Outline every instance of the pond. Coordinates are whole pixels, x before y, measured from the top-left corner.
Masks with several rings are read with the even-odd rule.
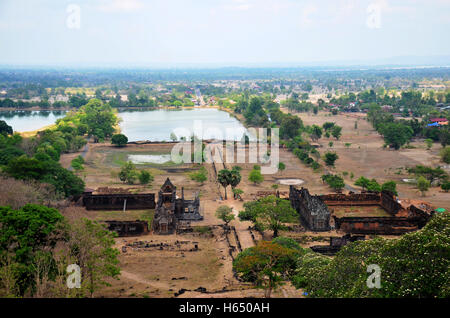
[[[10,111],[6,112],[0,112],[0,120],[4,121],[13,128],[14,132],[25,132],[34,131],[51,125],[55,123],[57,119],[63,118],[67,112],[64,111]]]
[[[130,142],[137,141],[170,141],[172,132],[179,138],[184,137],[189,138],[195,131],[195,135],[204,139],[213,139],[240,140],[246,131],[245,127],[235,118],[226,112],[211,108],[197,108],[193,109],[172,110],[164,109],[146,111],[120,111],[118,116],[122,119],[120,126],[122,133],[127,136]]]
[[[128,155],[128,160],[135,164],[147,164],[151,163],[156,164],[162,164],[167,163],[171,161],[171,156],[172,155],[169,154],[165,155]]]

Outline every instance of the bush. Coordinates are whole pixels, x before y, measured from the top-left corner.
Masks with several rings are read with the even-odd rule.
[[[441,160],[446,163],[449,164],[450,164],[450,147],[447,147],[443,148],[440,152]]]
[[[335,163],[336,160],[340,158],[339,157],[336,153],[332,152],[327,152],[324,157],[324,160],[327,166],[329,166],[334,167]]]
[[[141,184],[145,185],[150,183],[153,182],[154,178],[152,174],[149,172],[145,170],[142,170],[139,175],[139,177],[138,177]]]
[[[123,147],[123,146],[127,145],[128,141],[128,139],[125,135],[121,134],[115,134],[117,135],[113,135],[111,140],[113,145],[115,145],[119,147]]]
[[[336,191],[340,191],[341,190],[345,187],[345,183],[343,178],[337,175],[323,175],[322,178],[323,181],[327,183],[330,187]]]
[[[441,185],[442,190],[445,190],[443,191],[448,192],[450,189],[450,181],[448,181],[446,182]]]
[[[134,184],[134,183],[138,177],[138,174],[136,169],[133,163],[131,161],[129,162],[128,162],[124,165],[119,173],[119,178],[122,182],[130,184]]]
[[[257,170],[255,169],[251,171],[249,175],[249,181],[253,182],[255,184],[259,184],[263,182],[264,181],[264,177],[262,175],[260,170]]]
[[[381,191],[386,191],[390,192],[395,195],[398,196],[398,194],[396,188],[396,182],[394,181],[390,181],[383,184],[381,189],[383,190]]]
[[[335,298],[350,297],[354,298],[365,297],[396,298],[402,297],[429,298],[450,298],[450,289],[448,284],[450,276],[450,260],[448,256],[450,252],[450,213],[435,214],[430,221],[422,230],[404,235],[398,239],[394,240],[378,238],[368,241],[358,241],[344,246],[333,259],[314,259],[314,257],[324,257],[317,254],[307,254],[300,259],[298,263],[297,273],[292,280],[293,284],[298,288],[305,288],[311,297],[330,297]],[[366,271],[369,264],[377,264],[381,270],[381,288],[367,289],[367,280],[370,274]]]
[[[192,180],[202,184],[206,181],[207,181],[207,172],[205,168],[203,166],[199,171],[188,174],[191,179]]]
[[[422,194],[424,197],[425,195],[425,194],[429,189],[431,185],[429,181],[425,178],[421,176],[417,180],[417,187]]]
[[[85,162],[83,157],[81,156],[76,157],[78,158],[73,159],[71,163],[71,167],[77,171],[83,170],[84,169],[83,165]]]

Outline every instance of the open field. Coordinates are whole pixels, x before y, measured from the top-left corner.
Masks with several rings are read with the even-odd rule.
[[[418,191],[413,185],[406,184],[401,180],[414,177],[406,172],[405,168],[413,167],[417,165],[438,166],[444,166],[439,157],[440,145],[436,143],[431,150],[427,150],[424,141],[415,141],[411,142],[412,149],[401,149],[397,151],[383,148],[383,138],[375,131],[370,123],[366,121],[364,114],[340,114],[334,117],[328,113],[320,113],[316,115],[305,113],[297,114],[303,121],[305,125],[322,125],[326,122],[334,122],[343,128],[341,140],[323,137],[318,142],[322,147],[318,150],[322,155],[327,151],[337,152],[339,158],[336,162],[336,168],[330,172],[338,173],[349,172],[345,178],[347,184],[354,186],[354,181],[361,176],[369,178],[375,178],[380,184],[392,180],[398,183],[399,198],[413,198],[420,195]],[[450,208],[450,201],[447,193],[442,192],[440,188],[432,188],[423,199],[439,207]],[[334,142],[333,147],[328,146],[330,141]],[[350,173],[354,173],[354,179],[350,178]],[[445,171],[450,172],[448,165]],[[355,122],[359,124],[355,130]],[[314,194],[316,190],[312,188]]]
[[[344,217],[388,217],[392,216],[380,206],[333,206],[329,208],[331,212],[339,218]]]

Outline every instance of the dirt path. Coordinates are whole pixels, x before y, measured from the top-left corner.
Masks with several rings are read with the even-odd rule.
[[[130,280],[146,285],[150,286],[154,288],[165,289],[169,289],[170,287],[169,285],[164,283],[158,282],[149,281],[142,278],[135,274],[121,270],[121,277],[123,277],[129,280]]]
[[[252,224],[250,223],[252,222],[244,222],[240,221],[238,217],[239,211],[243,210],[243,203],[241,202],[234,202],[228,205],[233,209],[233,212],[235,216],[235,220],[231,223],[235,228],[241,244],[243,250],[255,246],[254,242],[248,229]]]

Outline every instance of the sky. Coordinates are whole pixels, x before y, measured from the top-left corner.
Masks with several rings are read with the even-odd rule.
[[[374,63],[392,58],[399,62],[406,57],[450,57],[450,0],[0,0],[0,65],[111,66],[120,67],[137,66],[214,65],[235,66],[284,63],[319,65],[338,61]]]

